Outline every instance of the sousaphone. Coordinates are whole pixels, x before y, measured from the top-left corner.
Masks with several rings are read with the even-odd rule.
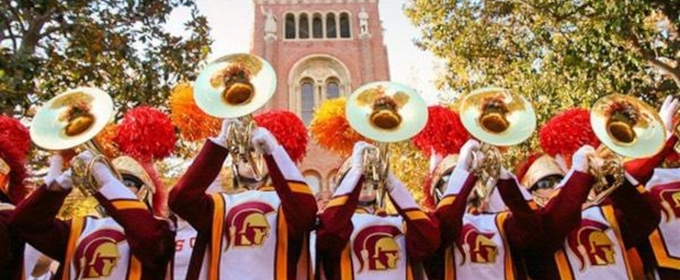
[[[666,130],[662,121],[655,110],[647,104],[631,96],[618,94],[612,94],[598,99],[591,109],[590,118],[592,129],[602,144],[598,149],[597,154],[603,161],[602,168],[594,168],[595,164],[590,164],[591,168],[590,172],[595,176],[596,182],[593,188],[594,192],[589,198],[587,204],[598,204],[624,182],[624,171],[621,161],[621,157],[638,158],[643,158],[655,155],[663,148],[666,138]],[[614,181],[607,182],[607,177]],[[588,159],[593,162],[594,157]]]
[[[234,123],[229,129],[226,143],[229,148],[236,174],[238,174],[236,162],[241,161],[249,163],[255,176],[254,180],[261,181],[265,175],[263,159],[250,144],[251,132],[256,128],[256,124],[251,114],[263,106],[272,98],[276,88],[276,75],[271,65],[263,59],[257,56],[249,54],[230,54],[222,57],[208,64],[200,73],[194,85],[194,98],[198,107],[209,115],[220,118],[238,118],[239,122]]]
[[[350,126],[360,134],[376,143],[376,148],[366,150],[364,154],[364,188],[377,190],[377,207],[384,207],[386,197],[385,184],[389,171],[389,144],[406,140],[414,136],[422,130],[427,122],[428,114],[426,103],[413,88],[395,82],[374,82],[362,86],[353,92],[348,98],[345,109],[345,114]]]
[[[81,146],[94,154],[94,158],[88,163],[76,161],[71,166],[74,184],[85,196],[90,196],[97,192],[96,183],[91,173],[94,163],[101,162],[108,166],[120,180],[120,175],[112,166],[111,162],[103,155],[94,139],[105,127],[113,117],[113,101],[108,94],[97,88],[81,87],[69,90],[51,99],[43,105],[34,117],[30,129],[30,136],[32,140],[38,147],[48,150],[67,150]],[[98,207],[100,214],[104,215],[103,208]]]
[[[479,149],[485,156],[483,161],[472,167],[474,172],[479,178],[475,191],[481,199],[483,204],[487,204],[499,178],[502,161],[500,152],[497,147],[505,147],[519,144],[528,139],[536,128],[536,117],[531,103],[519,94],[503,88],[491,87],[476,90],[465,96],[460,103],[459,111],[462,123],[468,132],[482,143]]]

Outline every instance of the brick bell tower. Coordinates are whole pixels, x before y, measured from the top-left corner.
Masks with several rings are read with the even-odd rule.
[[[375,81],[390,80],[386,48],[383,43],[383,36],[378,7],[379,0],[254,0],[254,27],[252,37],[251,53],[258,55],[271,63],[277,75],[277,91],[265,109],[285,109],[296,113],[308,124],[312,117],[315,109],[326,100],[341,96],[348,96],[353,90],[366,83]],[[315,192],[321,189],[328,189],[342,159],[322,149],[311,141],[307,155],[300,168],[308,182]]]

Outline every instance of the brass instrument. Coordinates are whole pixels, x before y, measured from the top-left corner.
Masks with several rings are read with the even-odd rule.
[[[384,208],[387,196],[385,185],[389,171],[390,143],[406,140],[414,136],[423,129],[427,121],[428,112],[425,102],[414,89],[404,85],[392,82],[373,82],[360,87],[349,96],[345,109],[346,116],[351,127],[363,136],[377,143],[375,149],[367,149],[364,154],[364,189],[372,189],[377,190],[376,202],[378,207]]]
[[[481,205],[487,205],[494,190],[501,171],[502,158],[498,146],[509,146],[516,145],[528,139],[536,128],[536,117],[531,103],[520,95],[503,88],[484,88],[472,92],[463,98],[460,105],[460,115],[462,123],[468,132],[482,143],[476,152],[484,153],[484,160],[472,168],[472,171],[479,179],[474,190],[481,199]],[[475,158],[475,153],[473,153],[473,162],[479,162]]]
[[[658,153],[663,147],[666,139],[666,129],[661,119],[653,108],[647,104],[631,96],[618,94],[612,94],[598,99],[591,109],[590,117],[593,130],[603,146],[599,147],[595,156],[589,157],[590,171],[597,180],[593,188],[593,192],[589,197],[586,205],[596,205],[600,203],[611,193],[623,183],[625,179],[621,156],[632,158],[642,158],[651,156]],[[603,161],[600,169],[594,161],[598,159]],[[614,179],[610,185],[607,178]]]
[[[209,115],[220,118],[238,118],[239,122],[236,122],[229,127],[226,144],[229,148],[235,174],[238,174],[237,162],[244,162],[250,164],[256,182],[264,179],[266,175],[264,160],[254,147],[251,147],[251,132],[257,127],[251,114],[262,107],[272,98],[276,88],[276,78],[275,73],[271,65],[263,59],[257,56],[248,54],[233,54],[221,57],[207,65],[200,73],[194,86],[194,98],[198,107]],[[237,180],[241,186],[240,179],[236,176]]]
[[[42,108],[38,111],[33,119],[30,131],[30,137],[37,146],[47,150],[66,150],[80,146],[94,154],[94,158],[89,162],[83,162],[75,159],[71,166],[74,185],[86,196],[90,196],[97,192],[97,185],[91,173],[93,165],[97,162],[101,162],[108,166],[120,180],[121,177],[108,159],[104,156],[94,140],[95,136],[103,130],[113,116],[113,102],[110,96],[101,90],[94,88],[83,87],[69,90],[53,98],[44,104]],[[106,214],[100,204],[97,209],[102,216]]]

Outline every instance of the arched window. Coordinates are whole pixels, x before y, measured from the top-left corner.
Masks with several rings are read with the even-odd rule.
[[[340,87],[339,83],[337,79],[332,78],[327,81],[326,86],[326,99],[331,99],[336,98],[340,96]]]
[[[340,16],[340,34],[341,38],[350,38],[350,28],[349,17],[348,13],[341,13]]]
[[[299,22],[299,38],[304,39],[308,39],[309,37],[309,22],[308,15],[304,13],[300,15]]]
[[[335,14],[331,13],[330,13],[326,15],[326,37],[329,38],[337,38],[337,26]]]
[[[314,38],[323,38],[323,25],[322,18],[321,14],[317,13],[313,15],[312,26],[313,39]]]
[[[296,31],[295,16],[292,14],[288,13],[285,17],[285,38],[288,39],[294,39],[296,36]]]
[[[305,180],[308,185],[314,194],[318,193],[321,188],[321,180],[319,176],[315,172],[311,171],[313,172],[305,172],[304,175]]]
[[[302,120],[304,121],[305,125],[309,124],[313,116],[313,112],[315,104],[314,95],[314,82],[310,79],[304,79],[301,83],[301,98],[300,96],[301,104],[301,112],[300,110]]]

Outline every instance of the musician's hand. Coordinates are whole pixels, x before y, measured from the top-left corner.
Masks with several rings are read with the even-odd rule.
[[[680,101],[669,94],[664,101],[660,109],[659,114],[667,130],[672,133],[674,129],[673,117],[674,117],[680,107]]]
[[[577,171],[582,172],[588,172],[590,163],[589,157],[596,157],[596,151],[592,146],[588,145],[583,145],[572,157],[572,168]]]
[[[474,150],[480,148],[480,143],[474,139],[470,139],[461,147],[458,160],[457,167],[462,169],[468,171],[477,164],[472,161],[475,157],[480,160],[481,153],[478,153],[473,157]]]
[[[228,138],[228,133],[230,126],[241,121],[235,118],[225,118],[222,123],[220,133],[215,137],[209,138],[212,142],[221,146],[226,147],[226,143]]]
[[[52,184],[63,172],[64,162],[64,158],[59,154],[55,154],[50,157],[49,162],[49,167],[48,172],[44,180],[45,184],[48,185]]]
[[[366,149],[370,148],[374,148],[374,146],[366,142],[362,141],[358,141],[354,146],[352,154],[352,169],[359,170],[359,171],[363,170],[364,166],[364,153]]]
[[[73,188],[73,183],[71,173],[73,172],[69,169],[61,174],[57,177],[55,179],[54,183],[58,184],[61,188],[65,190],[69,190]]]
[[[274,136],[266,129],[261,127],[257,127],[252,133],[251,138],[251,144],[262,153],[267,155],[271,154],[276,146],[278,146],[278,143]]]
[[[92,175],[97,183],[99,188],[110,182],[116,179],[114,175],[108,166],[101,162],[95,162],[92,167]],[[87,166],[95,158],[94,154],[89,151],[84,151],[76,156],[72,161],[81,161]]]

